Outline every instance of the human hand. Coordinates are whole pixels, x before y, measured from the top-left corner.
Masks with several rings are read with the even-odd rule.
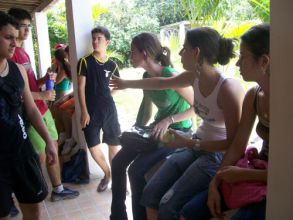
[[[125,80],[122,79],[114,75],[113,74],[109,82],[109,86],[113,89],[111,90],[122,90],[127,88]]]
[[[218,178],[224,181],[229,183],[233,183],[241,181],[243,176],[243,172],[244,168],[242,168],[235,166],[224,166],[226,167],[222,167],[217,173]]]
[[[213,217],[214,217],[217,219],[223,219],[224,217],[224,215],[221,210],[221,197],[219,192],[218,189],[219,181],[218,183],[217,177],[214,177],[209,186],[208,194],[208,198],[207,205]]]
[[[56,95],[56,94],[55,90],[46,90],[48,91],[43,91],[41,92],[43,99],[43,100],[54,101],[55,101]]]
[[[171,129],[169,129],[170,134],[173,135],[172,141],[164,144],[166,145],[164,146],[174,148],[185,147],[190,139],[187,138],[182,135],[178,134],[175,130]],[[164,142],[162,138],[161,140]]]
[[[46,80],[53,80],[55,82],[56,81],[57,73],[53,72],[51,68],[48,68],[45,76]]]
[[[51,140],[50,142],[46,144],[46,148],[45,149],[47,164],[50,166],[54,165],[56,163],[57,159],[57,154],[56,149],[53,143],[52,142]]]
[[[88,125],[89,125],[90,119],[90,114],[89,116],[88,112],[82,112],[81,115],[80,124],[81,122],[81,127],[84,128]]]
[[[168,116],[167,118],[165,118],[155,125],[155,126],[152,130],[151,136],[155,138],[156,139],[160,139],[162,140],[164,135],[167,131],[168,128],[171,123],[170,119],[169,118]]]

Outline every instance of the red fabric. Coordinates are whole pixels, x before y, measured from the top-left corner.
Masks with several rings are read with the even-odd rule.
[[[12,56],[11,60],[19,64],[22,64],[25,68],[27,73],[30,89],[33,92],[40,92],[40,89],[38,85],[37,84],[37,79],[36,81],[35,75],[31,66],[31,64],[29,56],[25,51],[23,48],[17,47],[16,48],[13,57]],[[48,109],[48,108],[46,104],[43,100],[35,100],[35,103],[39,110],[43,116]]]
[[[250,204],[262,201],[266,197],[267,189],[266,183],[262,182],[248,182],[248,181],[233,183],[227,183],[223,181],[220,186],[223,197],[226,204],[229,208],[233,209],[243,207]],[[267,169],[267,162],[256,158],[255,155],[255,150],[257,153],[257,148],[249,148],[246,152],[244,157],[239,160],[236,164],[236,166],[244,168],[259,169]]]
[[[67,115],[71,117],[75,111],[75,101],[73,97],[63,103],[59,106],[60,109],[66,112]]]

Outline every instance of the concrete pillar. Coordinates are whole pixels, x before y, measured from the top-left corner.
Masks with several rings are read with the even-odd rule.
[[[76,127],[77,131],[75,132],[77,136],[76,138],[80,147],[85,147],[86,145],[80,124],[80,108],[78,100],[77,79],[77,65],[78,59],[92,51],[91,42],[91,30],[93,27],[93,23],[91,9],[92,8],[91,4],[86,4],[82,1],[78,0],[66,0],[66,11],[67,17],[68,33],[70,53],[70,60],[73,83],[73,87],[75,100],[75,113]]]
[[[50,44],[48,31],[47,16],[45,12],[37,12],[35,14],[36,32],[38,45],[39,65],[39,75],[42,76],[46,74],[47,68],[51,66]]]
[[[29,54],[32,67],[35,74],[37,73],[36,70],[35,55],[34,51],[33,44],[32,32],[30,31],[28,36],[26,40],[24,41],[23,46],[26,52]]]
[[[293,161],[293,141],[292,137],[293,131],[293,103],[292,92],[293,76],[292,72],[293,48],[293,43],[292,39],[293,33],[292,18],[293,0],[271,0],[271,70],[270,123],[270,149],[269,162],[268,185],[267,207],[266,220],[273,220],[279,219],[286,220],[292,220],[293,177],[292,175]]]
[[[178,34],[179,40],[180,45],[183,45],[184,44],[185,36],[185,24],[183,23],[182,22],[179,26],[179,30]]]
[[[164,42],[165,38],[164,32],[166,31],[163,29],[161,29],[160,32],[160,41],[163,42]]]

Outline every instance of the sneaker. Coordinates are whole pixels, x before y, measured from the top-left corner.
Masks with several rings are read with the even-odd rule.
[[[64,186],[64,190],[59,193],[57,193],[53,191],[52,190],[51,197],[51,201],[53,202],[61,200],[70,199],[71,199],[75,198],[79,196],[79,192],[78,191],[74,191],[69,189],[65,187]]]
[[[10,210],[10,217],[14,217],[18,215],[19,213],[19,211],[15,205],[13,201],[13,204]]]
[[[105,191],[108,187],[108,185],[110,181],[110,179],[106,179],[106,177],[104,177],[100,182],[97,188],[97,192],[101,192]]]

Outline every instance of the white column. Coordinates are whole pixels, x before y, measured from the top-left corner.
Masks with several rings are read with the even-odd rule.
[[[184,22],[179,25],[179,30],[178,34],[179,40],[181,47],[184,43],[185,37],[185,26]]]
[[[24,41],[23,46],[25,50],[29,55],[30,57],[31,65],[35,74],[37,73],[36,70],[35,55],[34,51],[33,44],[32,32],[30,31],[28,36],[26,40]]]
[[[36,32],[38,45],[39,65],[39,72],[40,76],[42,76],[46,74],[46,72],[47,68],[51,66],[51,62],[50,45],[49,37],[47,20],[47,16],[45,12],[37,12],[35,14]]]
[[[270,147],[268,185],[267,208],[266,220],[278,220],[276,219],[288,220],[292,220],[293,177],[292,173],[293,163],[293,141],[292,137],[293,131],[293,105],[292,90],[293,78],[292,67],[293,53],[292,55],[293,47],[292,37],[293,35],[292,17],[293,9],[293,0],[271,0],[271,80],[270,119]]]
[[[73,81],[73,85],[75,101],[75,113],[76,127],[77,131],[76,131],[78,142],[80,147],[85,147],[86,145],[80,124],[80,109],[78,100],[77,81],[77,65],[78,59],[91,52],[92,51],[91,40],[91,29],[93,28],[92,11],[92,7],[90,3],[85,4],[84,1],[76,0],[66,0],[66,9],[68,29],[68,33],[70,53],[70,59],[71,69]]]
[[[164,31],[166,30],[162,29],[160,31],[160,41],[163,42],[164,42],[165,38]]]

